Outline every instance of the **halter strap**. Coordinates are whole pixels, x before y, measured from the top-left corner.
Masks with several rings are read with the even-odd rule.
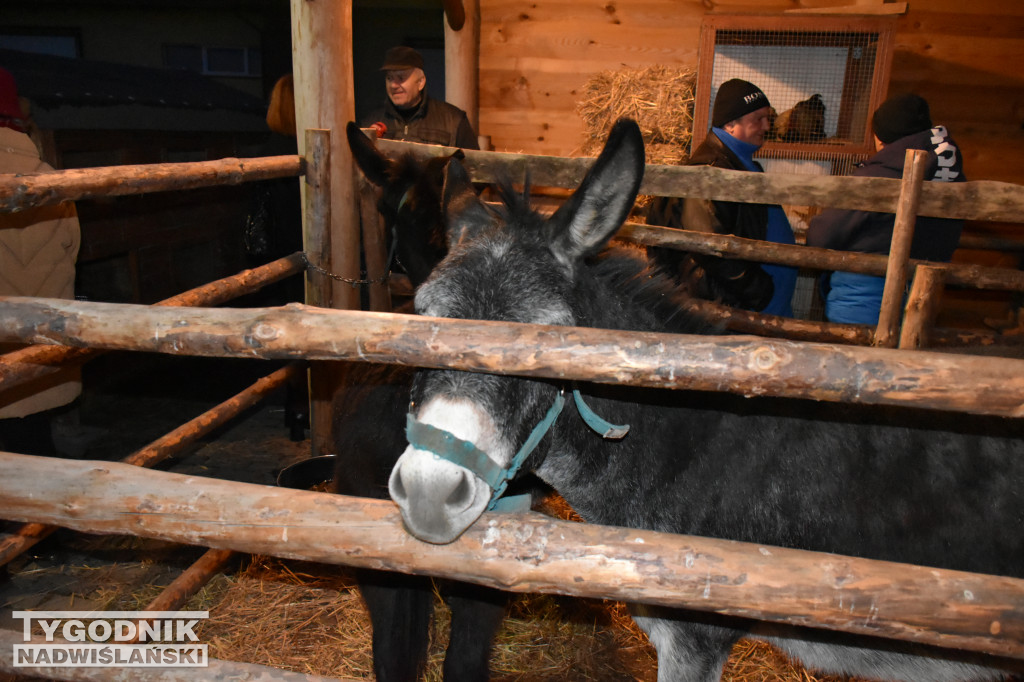
[[[630,426],[627,424],[619,425],[613,424],[605,420],[598,415],[593,410],[585,401],[578,389],[573,389],[573,396],[575,404],[581,416],[586,424],[593,430],[605,439],[621,439],[629,432]]]
[[[525,461],[553,425],[563,409],[565,402],[564,391],[560,391],[544,417],[533,429],[523,444],[513,457],[507,467],[501,467],[473,443],[459,438],[448,432],[417,420],[411,413],[407,414],[406,436],[408,441],[414,448],[432,453],[436,459],[443,459],[467,469],[486,483],[493,491],[486,510],[515,511],[527,511],[530,506],[530,495],[520,495],[502,498],[508,484],[517,474]],[[605,439],[620,439],[628,433],[630,425],[614,425],[601,418],[586,403],[578,390],[574,388],[573,395],[575,404],[586,424]]]
[[[444,459],[469,470],[486,482],[493,492],[487,510],[494,510],[498,505],[498,501],[527,458],[537,446],[560,414],[565,404],[564,392],[559,392],[545,416],[534,428],[507,467],[500,467],[473,443],[458,438],[448,432],[416,420],[411,413],[407,415],[406,437],[413,447],[433,453],[435,458]],[[528,496],[514,496],[515,507],[519,508],[524,498],[526,502],[525,509],[529,508]],[[509,510],[506,503],[501,505],[502,510]]]

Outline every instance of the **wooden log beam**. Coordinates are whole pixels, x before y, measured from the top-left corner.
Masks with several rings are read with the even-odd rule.
[[[301,156],[284,156],[187,163],[147,164],[68,170],[36,175],[0,175],[0,212],[83,199],[185,189],[301,175],[305,172]],[[670,196],[690,196],[733,201],[895,211],[899,192],[899,181],[890,179],[814,176],[775,173],[749,175],[743,172],[712,168],[648,165],[641,193]],[[996,181],[972,181],[964,183],[928,183],[922,190],[920,215],[988,221],[1018,222],[1024,211],[1024,186]],[[571,158],[466,150],[466,164],[474,182],[495,182],[499,177],[524,178],[528,168],[533,184],[575,189],[593,162],[593,158]],[[408,152],[420,158],[452,154],[452,148],[378,139],[378,147],[392,158]]]
[[[695,299],[690,302],[690,308],[696,313],[732,332],[800,341],[852,344],[861,346],[870,345],[873,338],[873,328],[868,325],[819,322],[781,317],[734,308],[710,301]],[[997,345],[1024,345],[1024,337],[1010,335],[1006,336],[993,332],[985,333],[960,329],[930,328],[926,343],[923,338],[915,341],[914,349],[955,347],[960,348],[975,347],[979,348]],[[945,268],[918,264],[917,270],[931,270],[939,277],[946,272]]]
[[[233,158],[199,162],[126,165],[96,168],[72,169],[32,174],[0,174],[0,212],[10,212],[62,202],[165,191],[171,191],[221,185],[232,185],[260,180],[301,175],[304,171],[302,159],[295,155],[239,159]]]
[[[885,277],[889,259],[886,255],[850,252],[798,245],[777,244],[727,235],[719,235],[637,223],[625,223],[616,236],[636,243],[688,251],[716,256],[780,264],[819,270],[837,270]],[[909,265],[937,265],[947,270],[947,283],[954,286],[983,289],[1011,291],[1024,291],[1024,271],[968,264],[936,263],[911,258]]]
[[[805,175],[777,173],[752,173],[702,166],[670,166],[648,164],[639,193],[650,195],[694,197],[748,203],[767,203],[879,211],[895,213],[900,189],[900,181],[895,179]],[[989,221],[1019,222],[1024,214],[1024,186],[996,181],[970,181],[963,183],[927,183],[922,191],[919,215]],[[466,167],[473,181],[490,183],[504,177],[521,182],[528,174],[534,185],[575,189],[595,160],[585,157],[573,158],[468,150],[464,150]],[[405,152],[423,158],[452,154],[452,148],[389,140],[377,140],[378,149],[395,158]]]
[[[1000,251],[1017,252],[1024,251],[1024,241],[987,235],[967,233],[961,235],[958,248],[963,249],[970,249]]]
[[[303,0],[291,0],[292,65],[295,99],[296,126],[298,131],[319,130],[331,132],[327,139],[330,172],[324,175],[330,210],[330,271],[341,277],[358,280],[360,273],[360,252],[357,196],[353,158],[344,133],[345,125],[355,118],[352,42],[352,0],[335,0],[331,2],[307,2]],[[358,289],[336,280],[332,285],[332,307],[356,309],[360,307]],[[304,131],[297,135],[299,154],[309,160],[308,137]]]
[[[928,266],[918,266],[915,270],[914,279],[906,305],[903,324],[900,332],[899,349],[918,349],[927,346],[938,309],[944,285],[943,277],[944,271],[940,268]]]
[[[445,100],[465,111],[472,128],[479,136],[479,107],[480,15],[479,0],[448,0],[444,3],[446,18],[444,33],[445,61]]]
[[[351,360],[664,388],[726,391],[749,396],[782,396],[817,400],[899,405],[1016,417],[1024,416],[1024,360],[809,343],[741,336],[719,337],[436,318],[402,314],[317,309],[293,303],[283,308],[221,309],[167,308],[32,298],[0,297],[0,340],[206,356],[278,359]]]
[[[901,190],[896,213],[878,321],[873,343],[878,347],[897,347],[900,322],[908,275],[908,263],[928,156],[923,150],[907,150],[901,183]]]
[[[179,610],[214,577],[222,572],[227,565],[240,554],[229,549],[209,549],[197,561],[192,564],[176,578],[155,598],[145,607],[144,611],[175,611]]]
[[[158,306],[216,306],[245,294],[304,271],[305,267],[305,258],[301,251],[259,267],[197,287],[154,304]],[[101,349],[48,345],[32,345],[0,356],[0,391],[10,389],[59,371],[65,364],[81,364],[103,353]]]
[[[67,461],[55,469],[50,458],[0,453],[0,510],[10,519],[55,524],[86,532],[128,534],[250,553],[447,577],[517,592],[544,592],[649,603],[933,644],[1024,659],[1024,580],[981,575],[728,541],[561,521],[538,514],[486,514],[451,545],[434,545],[417,541],[404,531],[397,508],[389,501],[348,497],[145,470],[117,463]]]
[[[386,230],[383,218],[377,208],[378,191],[370,182],[360,182],[359,187],[360,209],[360,223],[362,232],[363,254],[366,270],[367,290],[370,310],[388,312],[392,311],[391,293],[387,284],[393,262],[388,257],[389,253]]]
[[[236,682],[243,680],[250,682],[363,682],[363,678],[330,678],[256,664],[226,661],[208,657],[208,667],[202,668],[200,674],[193,668],[94,667],[57,666],[42,668],[15,667],[13,656],[14,646],[23,643],[22,633],[0,628],[0,671],[17,675],[17,679],[24,679],[27,673],[45,675],[45,679],[90,682],[194,682],[197,678],[207,682]],[[63,642],[62,638],[54,637],[55,643]]]
[[[151,467],[182,451],[260,401],[288,381],[303,368],[301,364],[293,363],[261,379],[221,404],[198,416],[122,459],[122,463],[143,467]],[[33,523],[26,523],[0,534],[0,566],[4,565],[57,530],[56,526]]]
[[[728,331],[801,341],[812,341],[826,343],[840,343],[858,345],[869,345],[873,336],[871,328],[866,325],[819,322],[771,315],[734,308],[715,302],[692,298],[689,305],[694,312],[715,323],[722,324]]]

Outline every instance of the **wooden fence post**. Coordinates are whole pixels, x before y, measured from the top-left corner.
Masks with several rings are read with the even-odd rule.
[[[331,130],[307,129],[305,133],[306,172],[304,178],[303,248],[311,266],[306,273],[306,304],[322,307],[332,307],[330,279],[322,271],[332,272],[331,251],[331,235],[332,205],[330,192],[331,180]]]
[[[908,150],[906,156],[886,274],[878,325],[875,334],[874,345],[880,347],[895,347],[898,339],[899,321],[907,278],[907,272],[910,249],[917,215],[928,153],[921,150]]]
[[[446,100],[464,110],[474,131],[480,136],[479,121],[479,51],[480,23],[479,0],[450,0],[445,2],[446,15],[445,28],[445,91]],[[457,21],[461,18],[461,24]]]
[[[919,349],[926,346],[939,306],[944,285],[945,270],[942,266],[918,265],[915,270],[912,288],[908,299],[899,341],[899,349]]]
[[[360,203],[360,218],[366,274],[370,310],[384,312],[392,311],[390,290],[388,280],[389,269],[395,264],[389,261],[387,238],[383,221],[377,207],[377,191],[369,182],[361,182],[359,187]]]

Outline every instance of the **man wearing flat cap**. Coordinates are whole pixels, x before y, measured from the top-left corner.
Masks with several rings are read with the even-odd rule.
[[[734,307],[788,317],[792,317],[791,301],[798,273],[795,268],[658,248],[649,250],[654,259],[697,297],[718,301]],[[712,128],[702,143],[692,154],[686,165],[705,165],[731,170],[763,172],[763,168],[753,159],[753,155],[764,143],[765,135],[770,128],[770,105],[767,97],[756,85],[741,79],[730,79],[719,87],[712,110]],[[687,198],[656,197],[650,206],[647,218],[648,223],[678,228],[787,244],[796,243],[788,220],[780,206]]]
[[[932,124],[928,102],[916,94],[901,94],[887,99],[874,113],[872,123],[877,153],[857,167],[853,173],[855,177],[901,178],[907,150],[923,150],[930,153],[924,178],[932,181],[965,182],[960,150],[944,126]],[[895,214],[869,211],[827,209],[809,223],[807,242],[809,246],[867,253],[888,254],[895,222]],[[877,325],[885,280],[881,277],[838,271],[823,276],[823,288],[826,300],[826,316],[829,321]],[[958,244],[963,225],[963,220],[920,216],[916,220],[910,254],[913,259],[949,262]]]
[[[478,140],[465,112],[447,102],[430,97],[426,90],[426,78],[423,68],[423,58],[414,48],[398,46],[387,50],[381,70],[385,75],[385,84],[388,101],[384,108],[376,110],[362,120],[361,125],[368,127],[376,123],[383,123],[386,127],[383,138],[441,145],[466,149],[479,149]]]

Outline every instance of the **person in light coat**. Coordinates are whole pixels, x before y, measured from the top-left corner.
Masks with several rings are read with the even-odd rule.
[[[0,214],[0,295],[73,299],[77,255],[80,247],[80,227],[74,203],[64,203]],[[0,449],[23,454],[56,455],[51,421],[55,414],[73,402],[81,393],[79,368],[68,368],[55,374],[0,392]],[[28,134],[29,121],[18,95],[14,78],[9,71],[0,68],[0,174],[27,174],[53,171],[52,167],[41,159],[39,150]],[[8,353],[21,345],[0,343],[0,352]]]

